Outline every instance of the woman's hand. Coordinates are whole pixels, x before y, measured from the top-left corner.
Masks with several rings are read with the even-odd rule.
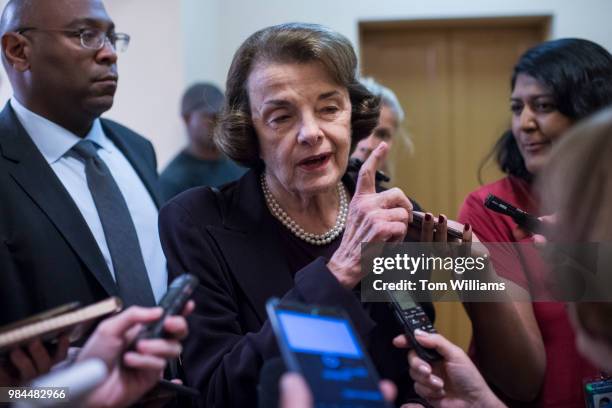
[[[463,230],[463,236],[460,242],[471,242],[473,238],[472,230],[470,224],[463,225],[454,220],[450,220],[443,214],[439,215],[436,223],[432,214],[430,213],[425,213],[422,224],[421,231],[411,231],[419,235],[412,237],[417,239],[421,242],[447,242],[448,238],[447,233],[449,225],[456,230]],[[459,242],[458,238],[456,241]]]
[[[361,270],[360,262],[361,254],[361,243],[366,242],[400,242],[404,240],[411,220],[412,208],[410,201],[398,187],[379,193],[375,192],[375,173],[379,163],[383,162],[388,150],[387,144],[383,142],[375,149],[362,166],[359,173],[355,193],[350,203],[346,227],[340,246],[333,255],[327,266],[345,288],[351,289],[360,281],[367,272]]]
[[[497,398],[489,388],[479,372],[465,352],[439,334],[428,333],[417,329],[415,333],[416,340],[424,347],[434,349],[442,356],[443,360],[430,364],[419,358],[413,349],[408,354],[408,360],[410,368],[410,375],[415,382],[414,388],[418,395],[425,399],[434,407],[452,408],[475,407],[485,407],[492,408],[505,406]],[[393,340],[394,345],[399,348],[409,348],[409,340],[402,334]]]
[[[517,242],[532,236],[533,241],[537,243],[547,243],[547,236],[554,227],[557,222],[557,217],[555,213],[551,215],[543,216],[537,218],[544,224],[545,233],[541,234],[534,234],[518,226],[512,231],[513,237]]]

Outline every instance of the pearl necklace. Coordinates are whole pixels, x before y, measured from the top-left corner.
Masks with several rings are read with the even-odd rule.
[[[318,234],[308,233],[289,216],[281,207],[270,191],[265,178],[265,173],[261,174],[261,185],[267,205],[273,216],[276,218],[297,237],[313,245],[324,245],[328,244],[338,237],[344,230],[348,213],[348,197],[343,183],[339,182],[337,186],[337,190],[340,202],[338,214],[335,224],[330,230],[322,234]]]

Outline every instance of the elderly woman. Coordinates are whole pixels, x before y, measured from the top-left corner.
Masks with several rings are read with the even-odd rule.
[[[160,226],[163,246],[172,275],[188,272],[199,276],[201,284],[196,293],[197,308],[191,321],[192,335],[185,345],[184,362],[188,383],[202,391],[202,406],[254,406],[261,367],[266,360],[279,355],[275,339],[266,315],[265,301],[274,296],[307,303],[334,306],[346,310],[369,350],[381,376],[395,381],[399,388],[398,401],[406,401],[413,393],[404,353],[392,346],[392,338],[402,332],[385,304],[361,304],[357,290],[364,273],[360,266],[360,246],[362,242],[402,241],[406,235],[412,211],[411,203],[399,188],[375,193],[375,170],[384,157],[387,147],[382,143],[363,166],[356,181],[345,176],[351,143],[369,134],[378,121],[379,103],[356,79],[356,56],[348,40],[339,34],[317,25],[287,24],[263,29],[250,36],[236,52],[229,71],[226,89],[226,105],[217,130],[217,144],[228,157],[252,169],[241,179],[216,191],[206,188],[194,189],[177,197],[160,212]]]
[[[412,144],[410,138],[402,133],[400,126],[403,122],[405,117],[404,111],[395,93],[390,89],[382,85],[369,76],[360,80],[367,90],[374,95],[379,97],[381,102],[380,115],[377,125],[367,137],[359,141],[351,155],[354,158],[365,161],[373,151],[381,142],[385,142],[390,149],[400,134],[402,139],[408,148],[412,148]],[[379,169],[388,174],[389,174],[389,166],[385,160]]]

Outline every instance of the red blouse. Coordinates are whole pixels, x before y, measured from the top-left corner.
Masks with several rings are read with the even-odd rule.
[[[582,379],[596,375],[598,371],[579,354],[576,348],[574,334],[563,303],[551,302],[533,302],[534,315],[542,335],[546,353],[546,367],[544,383],[536,403],[540,407],[579,407],[584,406]],[[475,233],[482,242],[516,242],[512,232],[517,226],[510,217],[486,209],[483,204],[485,198],[491,193],[520,208],[535,215],[539,215],[537,198],[530,192],[530,184],[520,179],[510,176],[484,186],[468,195],[460,210],[459,222],[471,224]],[[515,262],[507,263],[504,268],[497,268],[497,273],[536,294],[546,289],[544,274],[546,270],[539,257],[521,257],[518,253],[514,256]],[[473,358],[477,361],[475,350],[472,346]],[[529,242],[532,238],[526,238],[524,242]]]

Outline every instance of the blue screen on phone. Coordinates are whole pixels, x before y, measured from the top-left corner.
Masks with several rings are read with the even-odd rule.
[[[375,380],[365,361],[367,357],[362,350],[348,321],[340,317],[321,316],[285,310],[277,310],[277,315],[287,346],[296,358],[301,372],[310,386],[317,407],[385,407],[382,395]]]
[[[284,330],[289,347],[296,352],[321,354],[328,353],[349,358],[361,358],[362,354],[357,342],[346,320],[338,318],[308,315],[289,311],[283,311],[278,313],[279,320]]]

